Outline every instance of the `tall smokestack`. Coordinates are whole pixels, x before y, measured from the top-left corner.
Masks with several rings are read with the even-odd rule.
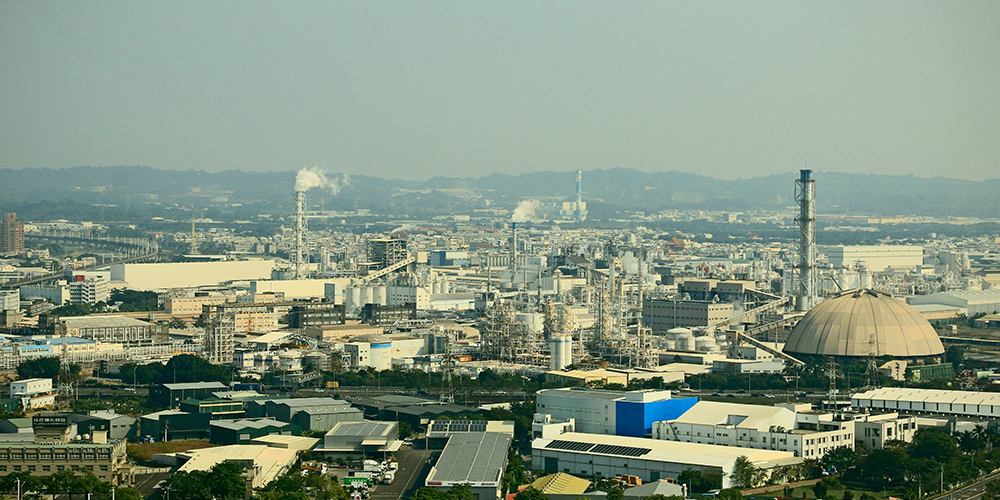
[[[304,247],[303,243],[304,233],[304,223],[305,195],[304,191],[295,191],[294,196],[295,209],[294,214],[295,251],[294,258],[294,270],[295,279],[304,279]]]
[[[796,311],[808,311],[815,304],[816,270],[815,218],[815,182],[812,177],[812,171],[804,168],[800,173],[800,177],[796,180],[795,193],[795,198],[800,208],[800,213],[796,220],[799,225],[799,253],[798,274],[798,286],[796,300]]]
[[[583,218],[582,207],[582,171],[577,170],[576,193],[576,218],[577,222],[582,222]]]
[[[512,287],[516,280],[517,266],[517,222],[511,222],[512,236],[512,261],[511,265],[512,273],[512,282],[511,280]]]

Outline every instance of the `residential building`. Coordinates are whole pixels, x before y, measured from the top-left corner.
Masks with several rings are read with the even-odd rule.
[[[16,213],[6,213],[3,220],[0,223],[0,254],[18,254],[24,252],[24,222],[16,220]]]
[[[110,297],[110,292],[109,283],[103,280],[92,278],[81,280],[77,280],[69,282],[70,302],[73,304],[82,304],[80,303],[94,304],[101,302],[107,303]]]

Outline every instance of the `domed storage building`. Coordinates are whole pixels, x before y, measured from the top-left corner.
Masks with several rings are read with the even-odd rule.
[[[900,359],[922,361],[943,355],[944,348],[934,328],[912,307],[888,294],[868,289],[846,291],[824,301],[812,308],[794,328],[782,350],[792,355],[867,358],[872,346],[876,357],[889,356]],[[874,347],[870,341],[872,332],[875,338]]]

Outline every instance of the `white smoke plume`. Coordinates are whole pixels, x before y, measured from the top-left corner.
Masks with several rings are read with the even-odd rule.
[[[621,257],[621,261],[623,269],[626,273],[632,275],[636,275],[639,273],[640,265],[640,261],[634,256],[632,252],[625,252],[625,254]]]
[[[511,220],[513,222],[526,222],[535,215],[541,204],[536,200],[523,200],[518,204],[513,213]]]
[[[328,178],[323,170],[317,166],[302,169],[297,173],[294,190],[297,192],[303,192],[313,188],[321,187],[329,189],[333,195],[338,194],[341,188],[349,184],[349,178],[347,174],[343,174],[340,181],[334,178]]]

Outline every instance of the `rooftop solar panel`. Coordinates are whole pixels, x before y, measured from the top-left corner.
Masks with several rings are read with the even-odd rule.
[[[651,452],[652,449],[623,446],[600,444],[602,445],[595,445],[592,451],[593,453],[638,457]]]
[[[560,449],[574,451],[579,451],[581,452],[590,450],[590,448],[594,446],[592,443],[583,443],[570,441],[554,440],[545,447],[551,449]]]

